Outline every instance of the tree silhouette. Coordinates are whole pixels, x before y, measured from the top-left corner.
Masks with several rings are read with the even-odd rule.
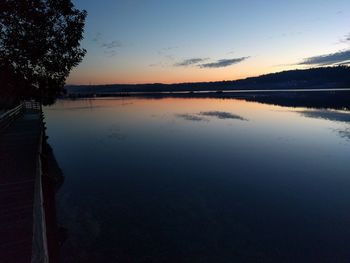
[[[70,0],[1,0],[0,7],[0,69],[1,93],[17,98],[22,97],[40,97],[45,98],[51,101],[62,91],[67,77],[72,68],[78,65],[82,60],[87,50],[80,47],[80,43],[83,38],[85,19],[87,14],[85,10],[80,10],[76,9]]]

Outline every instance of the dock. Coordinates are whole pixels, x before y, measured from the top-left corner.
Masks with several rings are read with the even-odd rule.
[[[45,216],[43,207],[41,157],[41,151],[43,132],[43,122],[40,104],[35,102],[24,102],[15,108],[2,114],[0,118],[0,261],[8,263],[14,262],[18,263],[43,262],[48,262],[48,256],[45,237]]]

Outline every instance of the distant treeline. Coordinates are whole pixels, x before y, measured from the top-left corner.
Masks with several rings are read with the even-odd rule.
[[[189,83],[167,84],[154,83],[152,84],[123,84],[101,85],[70,85],[66,86],[67,94],[100,94],[132,92],[173,92],[186,91],[190,92],[203,91],[213,91],[243,89],[285,89],[322,88],[350,88],[350,66],[338,66],[336,67],[324,67],[301,70],[292,70],[275,73],[233,81],[205,82]]]

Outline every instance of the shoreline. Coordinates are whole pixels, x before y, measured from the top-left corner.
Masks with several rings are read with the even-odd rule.
[[[165,92],[161,93],[157,92],[110,93],[88,94],[69,94],[59,99],[81,99],[130,97],[156,99],[171,98],[202,98],[225,99],[241,99],[249,101],[282,106],[295,107],[329,108],[350,110],[350,88],[344,88],[342,89],[321,89],[287,90],[271,90],[267,91],[261,90],[239,91],[231,92],[227,91],[193,92]]]

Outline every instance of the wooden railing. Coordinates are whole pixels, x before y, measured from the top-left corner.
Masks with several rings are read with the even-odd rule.
[[[39,102],[33,101],[24,101],[14,108],[7,111],[0,116],[0,130],[2,130],[6,128],[15,120],[20,116],[26,111],[41,111],[41,106]]]
[[[44,206],[43,183],[42,154],[43,134],[43,129],[41,129],[39,140],[37,160],[37,166],[35,182],[35,188],[33,208],[33,222],[34,220],[33,229],[32,259],[31,262],[40,263],[49,263],[49,257],[47,237],[46,223],[46,219]]]
[[[25,109],[22,103],[21,104],[14,108],[4,113],[0,116],[0,129],[4,129],[7,127],[24,112]]]
[[[21,103],[25,105],[24,106],[25,110],[39,110],[37,111],[41,110],[41,108],[40,103],[33,100],[31,101],[25,101]]]

